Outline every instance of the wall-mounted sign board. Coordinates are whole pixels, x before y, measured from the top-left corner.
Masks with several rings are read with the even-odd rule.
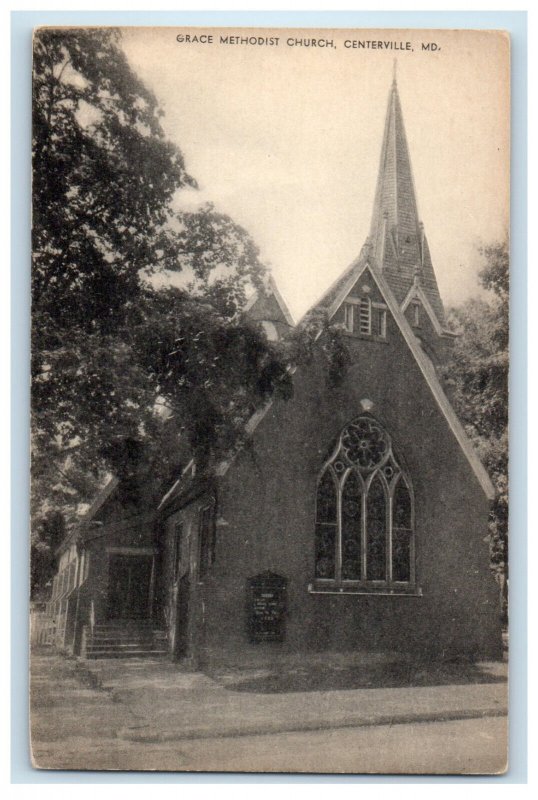
[[[264,572],[247,580],[247,628],[250,641],[256,643],[267,641],[284,642],[285,630],[285,620],[287,608],[287,578],[271,572]]]

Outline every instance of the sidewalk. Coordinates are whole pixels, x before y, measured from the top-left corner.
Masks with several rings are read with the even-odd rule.
[[[176,664],[162,660],[108,660],[76,663],[78,679],[88,681],[107,695],[113,707],[115,721],[122,720],[116,735],[131,741],[150,742],[293,731],[471,718],[504,715],[507,710],[506,663],[423,668],[412,673],[401,665],[375,666],[360,672],[360,666],[341,658],[335,666],[321,670],[317,664],[277,670],[228,670],[210,675],[199,672],[188,672]]]
[[[414,669],[404,664],[360,664],[357,657],[332,654],[329,667],[328,659],[263,669],[229,669],[209,673],[189,671],[166,660],[117,660],[79,661],[42,651],[32,657],[32,743],[37,765],[50,768],[103,769],[137,769],[160,768],[163,750],[179,752],[175,743],[214,742],[229,737],[247,737],[279,733],[318,732],[374,726],[501,717],[507,712],[506,663],[433,667]]]

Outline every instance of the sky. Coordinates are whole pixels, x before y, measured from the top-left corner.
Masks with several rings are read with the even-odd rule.
[[[307,310],[358,254],[369,232],[388,95],[396,59],[396,70],[420,214],[425,228],[444,305],[455,305],[480,292],[477,276],[481,263],[476,247],[507,237],[509,202],[509,43],[502,33],[481,31],[211,29],[207,28],[123,28],[122,44],[131,66],[155,94],[164,113],[163,126],[168,137],[182,149],[188,170],[199,183],[199,191],[183,190],[177,197],[178,207],[190,208],[208,200],[247,229],[258,245],[296,321]],[[220,36],[261,37],[264,44],[221,43]],[[177,35],[214,37],[211,42],[177,41]],[[357,42],[388,42],[389,48],[358,47]],[[303,44],[287,44],[289,37]],[[314,38],[318,45],[304,46]]]

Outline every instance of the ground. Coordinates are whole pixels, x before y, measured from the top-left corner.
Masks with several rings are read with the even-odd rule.
[[[346,659],[334,659],[334,670],[315,664],[286,668],[190,672],[166,660],[138,660],[82,662],[41,651],[32,655],[32,747],[35,766],[52,769],[145,769],[183,771],[356,772],[497,773],[506,769],[506,664],[428,666],[412,671],[391,664],[389,668],[360,670]]]

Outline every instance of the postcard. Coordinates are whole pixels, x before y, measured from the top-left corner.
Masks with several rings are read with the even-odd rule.
[[[507,33],[486,30],[40,27],[33,37],[31,754],[38,769],[385,774],[501,774],[507,769],[508,527],[508,370],[510,41]]]

